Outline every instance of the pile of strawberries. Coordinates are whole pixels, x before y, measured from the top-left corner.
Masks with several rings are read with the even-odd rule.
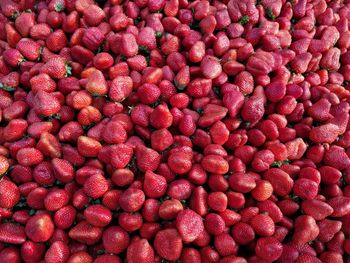
[[[195,263],[319,263],[350,263],[350,22],[350,0],[111,0],[0,0],[0,263],[122,263],[159,263],[172,262]]]

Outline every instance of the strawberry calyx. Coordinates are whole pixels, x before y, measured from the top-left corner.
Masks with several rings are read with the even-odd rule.
[[[64,11],[65,7],[64,4],[59,2],[59,3],[56,4],[54,8],[56,12],[60,12]]]

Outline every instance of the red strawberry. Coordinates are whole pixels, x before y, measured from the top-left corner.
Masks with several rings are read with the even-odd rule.
[[[28,37],[29,33],[31,29],[35,24],[35,17],[34,13],[23,12],[16,18],[15,23],[16,28],[23,38],[24,37]]]
[[[26,38],[22,38],[17,44],[16,47],[21,53],[25,58],[31,61],[37,61],[40,57],[40,50],[41,48],[39,44],[30,39]]]
[[[20,9],[20,7],[18,3],[14,1],[10,0],[5,0],[0,2],[0,6],[2,14],[8,17],[14,16],[19,13]]]
[[[154,251],[153,249],[147,240],[148,239],[140,239],[136,240],[135,238],[130,244],[127,249],[127,262],[132,263],[144,262],[145,263],[153,263],[155,259],[154,256]]]
[[[177,74],[175,77],[174,82],[176,86],[179,90],[184,90],[187,85],[189,84],[190,80],[190,73],[189,66],[184,66]]]
[[[66,7],[66,5],[65,0],[52,0],[50,1],[48,6],[49,10],[59,12],[63,11]]]
[[[120,258],[118,256],[110,254],[103,254],[105,255],[101,255],[97,256],[94,262],[95,263],[102,263],[106,262],[115,263],[120,263],[122,262]]]
[[[91,28],[86,29],[82,39],[83,44],[89,49],[93,51],[97,50],[101,45],[104,41],[105,38],[104,35],[99,28],[95,27],[91,27]]]
[[[4,243],[12,244],[16,244],[16,245],[24,243],[26,241],[26,237],[24,229],[24,227],[22,226],[11,223],[4,223],[0,225],[0,241]]]
[[[261,214],[257,215],[252,218],[250,223],[254,230],[257,235],[264,236],[271,236],[274,234],[275,230],[275,226],[274,222],[270,216],[264,214]]]
[[[62,241],[54,241],[46,252],[45,257],[45,262],[50,263],[62,263],[67,262],[70,253],[68,245]]]
[[[179,234],[176,229],[170,228],[168,229],[162,230],[157,233],[154,242],[154,247],[159,256],[167,260],[174,261],[180,258],[183,246],[181,238]]]
[[[77,146],[78,150],[81,155],[88,157],[96,157],[102,147],[102,146],[97,140],[90,138],[86,136],[80,136],[78,137]]]
[[[158,168],[160,161],[161,156],[157,152],[150,148],[148,148],[144,146],[137,146],[135,150],[135,151],[137,166],[140,170],[144,172],[148,170],[153,171],[154,171]]]
[[[61,157],[61,146],[56,137],[48,132],[43,132],[36,146],[38,150],[40,150],[43,154],[52,158],[57,158]]]
[[[131,78],[127,76],[121,76],[114,78],[111,84],[109,92],[109,96],[111,100],[117,102],[127,98],[131,93],[132,91],[133,86],[133,82]]]
[[[230,235],[226,233],[222,233],[222,234],[215,236],[214,241],[214,246],[221,256],[228,256],[233,254],[237,250],[237,246],[234,240]]]
[[[73,206],[69,205],[64,207],[63,207],[55,212],[54,217],[54,222],[57,228],[61,229],[65,229],[70,228],[73,224],[75,220],[76,214],[77,214],[76,210]]]
[[[72,47],[70,51],[71,57],[72,57],[74,61],[78,62],[84,65],[86,65],[93,60],[94,56],[94,53],[90,50],[86,48],[79,45],[76,45]]]
[[[56,211],[68,204],[69,200],[69,198],[68,194],[65,190],[61,189],[53,189],[53,190],[49,192],[46,196],[44,200],[44,203],[46,210],[51,211]]]
[[[72,263],[89,262],[93,262],[93,260],[92,256],[88,253],[84,251],[77,251],[79,252],[72,253],[67,262],[68,263]],[[113,262],[108,260],[105,262]]]
[[[122,209],[127,212],[135,212],[141,209],[142,206],[145,200],[145,195],[143,191],[135,188],[128,188],[128,189],[124,191],[119,200],[119,204]]]
[[[105,52],[100,52],[102,53],[98,53],[93,59],[93,63],[96,68],[100,70],[104,70],[109,68],[113,65],[114,61],[112,56],[109,53]],[[128,63],[129,65],[129,62]]]
[[[124,128],[119,122],[115,121],[110,121],[104,128],[102,133],[102,137],[104,141],[110,144],[114,144],[125,143],[127,139],[127,133]]]
[[[333,209],[334,210],[331,216],[334,217],[342,217],[350,212],[350,199],[349,197],[341,196],[337,196],[339,197],[330,198],[332,199],[328,200],[328,203]]]
[[[160,105],[159,105],[154,109],[150,115],[150,124],[157,129],[167,128],[171,126],[173,121],[173,117],[167,106],[166,106],[162,104]]]
[[[95,70],[94,73],[92,73],[88,79],[85,87],[87,91],[91,93],[93,95],[101,96],[107,94],[108,92],[108,88],[107,83],[103,74],[100,70]]]
[[[118,226],[112,226],[108,228],[107,228],[103,233],[102,239],[104,248],[106,252],[110,253],[119,254],[126,250],[129,245],[130,239],[128,233],[120,227]]]
[[[36,40],[46,40],[46,39],[49,35],[51,32],[51,28],[45,23],[40,23],[32,26],[30,30],[30,37]]]
[[[0,156],[0,178],[7,172],[10,166],[9,162],[7,158],[1,155]],[[3,207],[1,204],[0,206]],[[0,183],[1,185],[1,181]]]
[[[267,261],[272,261],[276,260],[281,256],[283,249],[283,245],[276,239],[272,237],[266,237],[264,238],[259,238],[256,244],[255,251],[257,255],[258,256],[263,259]]]
[[[31,147],[27,147],[29,148],[23,148],[18,151],[16,155],[17,160],[21,165],[28,166],[36,165],[42,162],[43,160],[43,155],[38,149]]]
[[[150,171],[146,171],[143,186],[144,191],[147,197],[152,198],[158,198],[164,195],[166,191],[167,187],[167,183],[165,178],[162,176],[154,173]]]
[[[54,231],[54,225],[51,218],[48,214],[37,214],[30,218],[26,224],[25,229],[26,234],[32,241],[37,242],[44,242],[48,241],[51,237]]]
[[[265,173],[263,178],[271,183],[272,187],[273,185],[274,192],[276,195],[283,196],[289,194],[292,189],[293,185],[293,181],[287,173],[282,170],[278,168],[271,168]]]
[[[91,176],[85,181],[83,188],[85,193],[90,197],[94,198],[94,199],[102,197],[105,192],[107,192],[108,188],[109,188],[108,183],[108,182],[104,176],[100,174],[95,174]]]
[[[293,242],[301,245],[313,240],[319,235],[319,228],[316,223],[315,219],[310,216],[306,215],[302,215],[298,217],[297,217],[295,221],[295,231],[293,237]]]
[[[65,77],[69,76],[71,73],[71,69],[67,64],[64,58],[60,57],[53,57],[55,58],[51,58],[41,67],[40,71],[41,73],[45,73],[47,74],[54,79],[62,79]]]
[[[208,155],[203,158],[201,163],[203,168],[207,171],[211,173],[224,174],[228,172],[229,167],[227,161],[220,156],[216,155]]]
[[[86,219],[87,222],[92,225],[99,227],[104,227],[108,225],[111,221],[112,219],[112,215],[111,211],[107,208],[101,205],[96,204],[98,205],[94,205],[90,206],[84,210],[84,215]]]
[[[70,230],[68,234],[70,238],[84,244],[88,245],[92,245],[96,243],[101,239],[102,235],[102,229],[98,227],[93,226],[89,224],[86,221],[82,221],[76,225]]]
[[[20,119],[12,119],[3,130],[3,134],[2,136],[4,141],[11,142],[18,140],[23,137],[28,127],[28,124],[26,120]]]
[[[118,169],[125,168],[131,160],[133,155],[133,148],[128,145],[124,144],[118,144],[117,146],[116,144],[112,151],[110,151],[110,162],[114,167]]]
[[[15,29],[11,24],[7,23],[5,26],[6,34],[6,40],[10,47],[12,48],[16,48],[16,46],[20,40],[21,38],[21,36]],[[4,3],[2,2],[0,2],[0,3]]]
[[[24,61],[24,59],[21,53],[16,49],[8,49],[4,51],[2,55],[5,62],[9,65],[13,67],[15,67],[19,66],[20,63]]]
[[[177,215],[176,222],[176,226],[178,231],[181,236],[181,237],[184,242],[191,242],[198,238],[204,229],[204,225],[203,222],[202,217],[192,210],[190,209],[185,209],[187,210],[180,211]]]
[[[49,93],[52,92],[54,92],[56,89],[56,84],[54,80],[50,78],[50,77],[48,74],[42,73],[40,74],[39,74],[30,79],[31,88],[33,93],[35,94],[41,90]]]
[[[60,111],[61,107],[59,100],[52,94],[54,93],[48,93],[44,91],[40,90],[36,95],[34,101],[35,99],[35,102],[34,109],[37,114],[42,115],[48,117],[58,113]]]
[[[22,259],[26,262],[39,262],[43,257],[46,249],[44,244],[42,243],[38,243],[30,241],[26,241],[21,247],[21,255]]]
[[[85,22],[90,26],[96,26],[100,24],[105,17],[106,15],[102,9],[98,6],[94,4],[94,1],[91,1],[91,3],[89,4],[86,3],[87,7],[86,5],[81,12],[83,12],[83,17]],[[78,4],[76,2],[76,8]],[[86,1],[86,2],[90,2],[90,1]]]
[[[66,36],[63,30],[59,29],[50,34],[47,38],[46,41],[46,46],[49,50],[53,52],[57,52],[63,49],[67,45],[68,41]]]

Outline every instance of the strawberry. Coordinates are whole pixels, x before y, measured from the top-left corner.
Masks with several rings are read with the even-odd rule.
[[[48,117],[58,113],[60,111],[61,107],[60,103],[57,98],[52,94],[54,93],[48,93],[44,91],[40,90],[35,96],[34,101],[35,99],[35,102],[34,109],[37,114]]]
[[[86,136],[80,136],[78,137],[77,146],[78,150],[81,155],[88,157],[93,157],[97,156],[102,146],[99,142],[93,139]]]
[[[263,178],[271,183],[272,187],[273,185],[274,192],[276,195],[283,196],[287,195],[292,189],[293,185],[293,181],[287,173],[282,170],[278,168],[271,168],[264,174]]]
[[[112,214],[110,210],[103,206],[96,204],[98,205],[94,205],[90,206],[84,210],[84,215],[86,219],[87,222],[92,225],[99,227],[104,227],[108,225],[111,222],[112,218]]]
[[[102,236],[102,232],[103,232],[101,228],[93,226],[89,224],[85,221],[82,221],[76,225],[72,228],[70,230],[68,234],[70,238],[87,245],[92,245],[99,241],[100,240]]]
[[[56,211],[68,204],[69,200],[69,198],[68,194],[65,190],[61,189],[53,189],[53,190],[49,192],[46,196],[44,200],[44,203],[46,210],[51,211]]]
[[[142,226],[143,220],[142,215],[138,212],[131,213],[123,212],[122,212],[119,217],[118,219],[118,223],[122,228],[128,232],[131,232],[139,230]]]
[[[26,240],[26,236],[24,231],[24,227],[22,226],[11,223],[4,223],[0,225],[0,234],[1,232],[0,238],[1,242],[7,243],[10,244],[23,244]]]
[[[18,33],[12,25],[7,23],[5,26],[6,34],[6,38],[7,42],[11,48],[16,48],[16,46],[20,40],[21,38],[20,34]]]
[[[148,263],[154,262],[154,251],[153,249],[146,239],[141,239],[137,240],[133,240],[130,244],[127,250],[127,261],[131,263],[143,262]]]
[[[150,124],[157,129],[167,128],[170,127],[173,121],[173,117],[167,106],[160,104],[154,109],[150,115]]]
[[[133,86],[133,83],[131,78],[127,76],[118,76],[120,77],[116,77],[112,82],[110,86],[109,92],[109,96],[111,100],[116,102],[119,101],[120,101],[126,98],[131,94]]]
[[[108,88],[107,83],[104,77],[104,76],[100,70],[95,70],[92,74],[88,79],[85,87],[87,91],[94,95],[102,96],[108,93]]]
[[[182,242],[181,238],[179,234],[176,229],[170,228],[168,229],[162,230],[157,233],[154,242],[154,247],[159,256],[167,260],[174,261],[180,258],[183,245]]]
[[[25,228],[25,232],[29,239],[30,238],[32,241],[37,242],[44,242],[48,241],[51,237],[53,233],[54,229],[54,225],[51,218],[48,214],[36,214],[27,221]]]
[[[2,55],[5,62],[9,65],[13,67],[18,67],[21,62],[25,61],[25,60],[20,52],[16,49],[10,49],[12,48],[5,50]]]
[[[102,263],[107,262],[116,263],[120,263],[121,261],[119,257],[115,255],[109,254],[105,254],[97,256],[94,262],[95,263]]]
[[[49,10],[59,12],[61,12],[65,10],[66,6],[65,0],[52,0],[50,1],[48,6]]]
[[[93,260],[92,256],[88,253],[84,251],[77,251],[79,252],[72,253],[67,262],[71,263],[86,262],[93,262]],[[113,261],[109,261],[107,262],[111,262]]]
[[[328,199],[328,203],[333,209],[334,210],[331,216],[334,217],[341,217],[347,214],[350,209],[349,201],[350,199],[349,197],[341,196],[337,196],[339,197],[334,197],[329,200]]]
[[[91,27],[91,28],[86,29],[82,39],[83,44],[89,49],[93,51],[97,50],[101,45],[104,41],[105,38],[104,35],[99,28],[95,27]]]
[[[133,155],[133,148],[128,145],[124,144],[117,144],[110,152],[110,162],[114,167],[118,169],[125,168],[131,160]]]
[[[70,205],[63,207],[56,211],[54,215],[54,220],[55,226],[59,228],[60,229],[66,229],[72,226],[75,220],[76,215],[76,211],[74,207]]]
[[[8,170],[10,166],[10,164],[7,158],[6,157],[1,155],[0,158],[0,177],[2,177]],[[0,205],[1,207],[3,206],[1,205]]]
[[[272,194],[273,192],[273,188],[270,182],[269,182],[265,180],[261,180],[257,182],[256,183],[256,187],[251,191],[252,197],[258,201],[264,201],[268,199]]]
[[[167,187],[167,183],[165,178],[162,176],[154,173],[150,171],[146,171],[145,176],[143,187],[144,191],[146,195],[147,196],[151,198],[158,198],[164,195],[166,191]]]
[[[62,50],[67,45],[68,41],[66,36],[63,30],[59,29],[50,34],[47,38],[46,41],[46,46],[50,51],[54,52],[58,52]]]
[[[204,229],[204,225],[201,216],[197,214],[197,213],[190,209],[187,209],[182,211],[177,214],[176,222],[176,226],[179,233],[181,237],[184,242],[191,242],[195,240],[201,233]]]
[[[165,220],[170,220],[175,219],[178,213],[184,209],[182,204],[179,200],[175,199],[169,199],[171,200],[167,200],[162,203],[159,208],[159,217]]]
[[[205,229],[209,234],[214,235],[219,235],[224,232],[225,224],[225,222],[223,218],[219,215],[215,213],[210,213],[206,215],[204,223],[205,227]]]
[[[45,254],[45,262],[49,263],[62,262],[67,262],[70,253],[68,245],[62,241],[57,241],[53,242]]]
[[[254,231],[257,235],[264,236],[271,236],[273,235],[275,231],[275,227],[274,222],[270,216],[264,214],[260,214],[258,215],[257,215],[252,218],[250,223],[254,230]]]
[[[226,233],[222,233],[222,234],[215,236],[214,241],[214,246],[221,256],[228,256],[234,253],[236,253],[235,252],[237,248],[236,244],[234,240],[230,235]]]
[[[65,77],[69,76],[71,73],[71,68],[66,62],[64,58],[60,57],[52,57],[54,58],[50,58],[42,67],[41,66],[40,73],[44,73],[48,74],[51,78],[56,79],[62,79]]]
[[[83,17],[85,22],[90,26],[96,26],[100,24],[105,17],[106,15],[102,9],[98,6],[94,4],[93,5],[94,1],[85,1],[91,3],[86,5],[81,11],[77,10],[80,12],[83,12]],[[78,5],[77,3],[76,6]]]
[[[150,148],[148,148],[144,146],[137,146],[135,149],[136,160],[137,166],[140,170],[144,172],[148,170],[153,171],[154,171],[158,168],[160,161],[160,155],[154,150]]]
[[[43,23],[33,25],[30,29],[30,37],[36,40],[46,40],[46,39],[49,35],[51,33],[51,29],[50,28],[47,24]]]
[[[121,55],[123,55],[127,57],[131,57],[136,55],[138,52],[138,45],[136,41],[135,36],[129,33],[123,33],[121,39],[121,44],[120,51]]]
[[[24,242],[21,247],[21,255],[22,259],[26,262],[38,262],[43,258],[45,251],[45,245],[42,243],[38,243],[34,242],[27,240],[29,241]]]
[[[15,22],[15,26],[18,31],[21,35],[23,37],[28,37],[29,33],[31,29],[35,24],[35,17],[34,13],[23,12],[16,18]]]
[[[229,168],[228,165],[227,161],[222,158],[221,156],[215,155],[208,155],[203,158],[201,163],[203,168],[207,171],[212,173],[223,174],[227,173]]]
[[[36,42],[35,42],[32,40],[27,38],[23,38],[17,43],[16,48],[17,49],[18,49],[25,58],[31,61],[37,61],[40,57],[41,50],[41,46]]]
[[[130,240],[128,233],[120,227],[118,226],[111,226],[104,231],[102,236],[103,246],[106,252],[110,253],[119,254],[126,250],[129,246]]]
[[[112,56],[108,53],[104,52],[100,52],[102,53],[98,53],[93,59],[93,63],[96,68],[100,70],[104,70],[109,68],[113,65],[114,61]],[[129,62],[128,63],[129,65]]]
[[[283,245],[276,239],[272,237],[265,237],[263,238],[259,238],[256,244],[255,251],[256,254],[261,258],[268,261],[268,260],[272,260],[272,261],[276,260],[281,256],[283,249]]]
[[[17,160],[21,165],[28,166],[36,165],[42,162],[43,160],[43,155],[38,149],[31,147],[27,147],[29,148],[23,148],[18,151],[16,155]]]
[[[90,176],[85,182],[83,188],[85,193],[90,197],[94,198],[94,199],[102,197],[105,192],[107,192],[108,188],[109,188],[108,183],[108,182],[104,176],[99,174],[97,174]]]
[[[145,200],[145,195],[143,191],[138,189],[130,188],[129,188],[125,191],[124,191],[119,200],[119,204],[122,209],[127,212],[135,212],[139,210],[142,206]]]
[[[335,234],[339,232],[340,231],[342,226],[342,222],[340,221],[332,220],[328,219],[324,219],[320,221],[319,221],[317,225],[318,225],[320,231],[318,237],[316,238],[322,242],[328,242],[332,240]]]
[[[30,81],[31,89],[34,94],[37,94],[40,90],[44,91],[48,93],[53,92],[56,90],[56,83],[49,75],[45,73],[41,73],[31,78]]]

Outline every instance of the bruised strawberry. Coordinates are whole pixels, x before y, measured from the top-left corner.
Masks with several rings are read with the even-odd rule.
[[[37,214],[30,218],[26,224],[25,229],[26,234],[32,241],[37,242],[44,242],[48,241],[51,237],[54,231],[54,224],[51,218],[48,214]]]

